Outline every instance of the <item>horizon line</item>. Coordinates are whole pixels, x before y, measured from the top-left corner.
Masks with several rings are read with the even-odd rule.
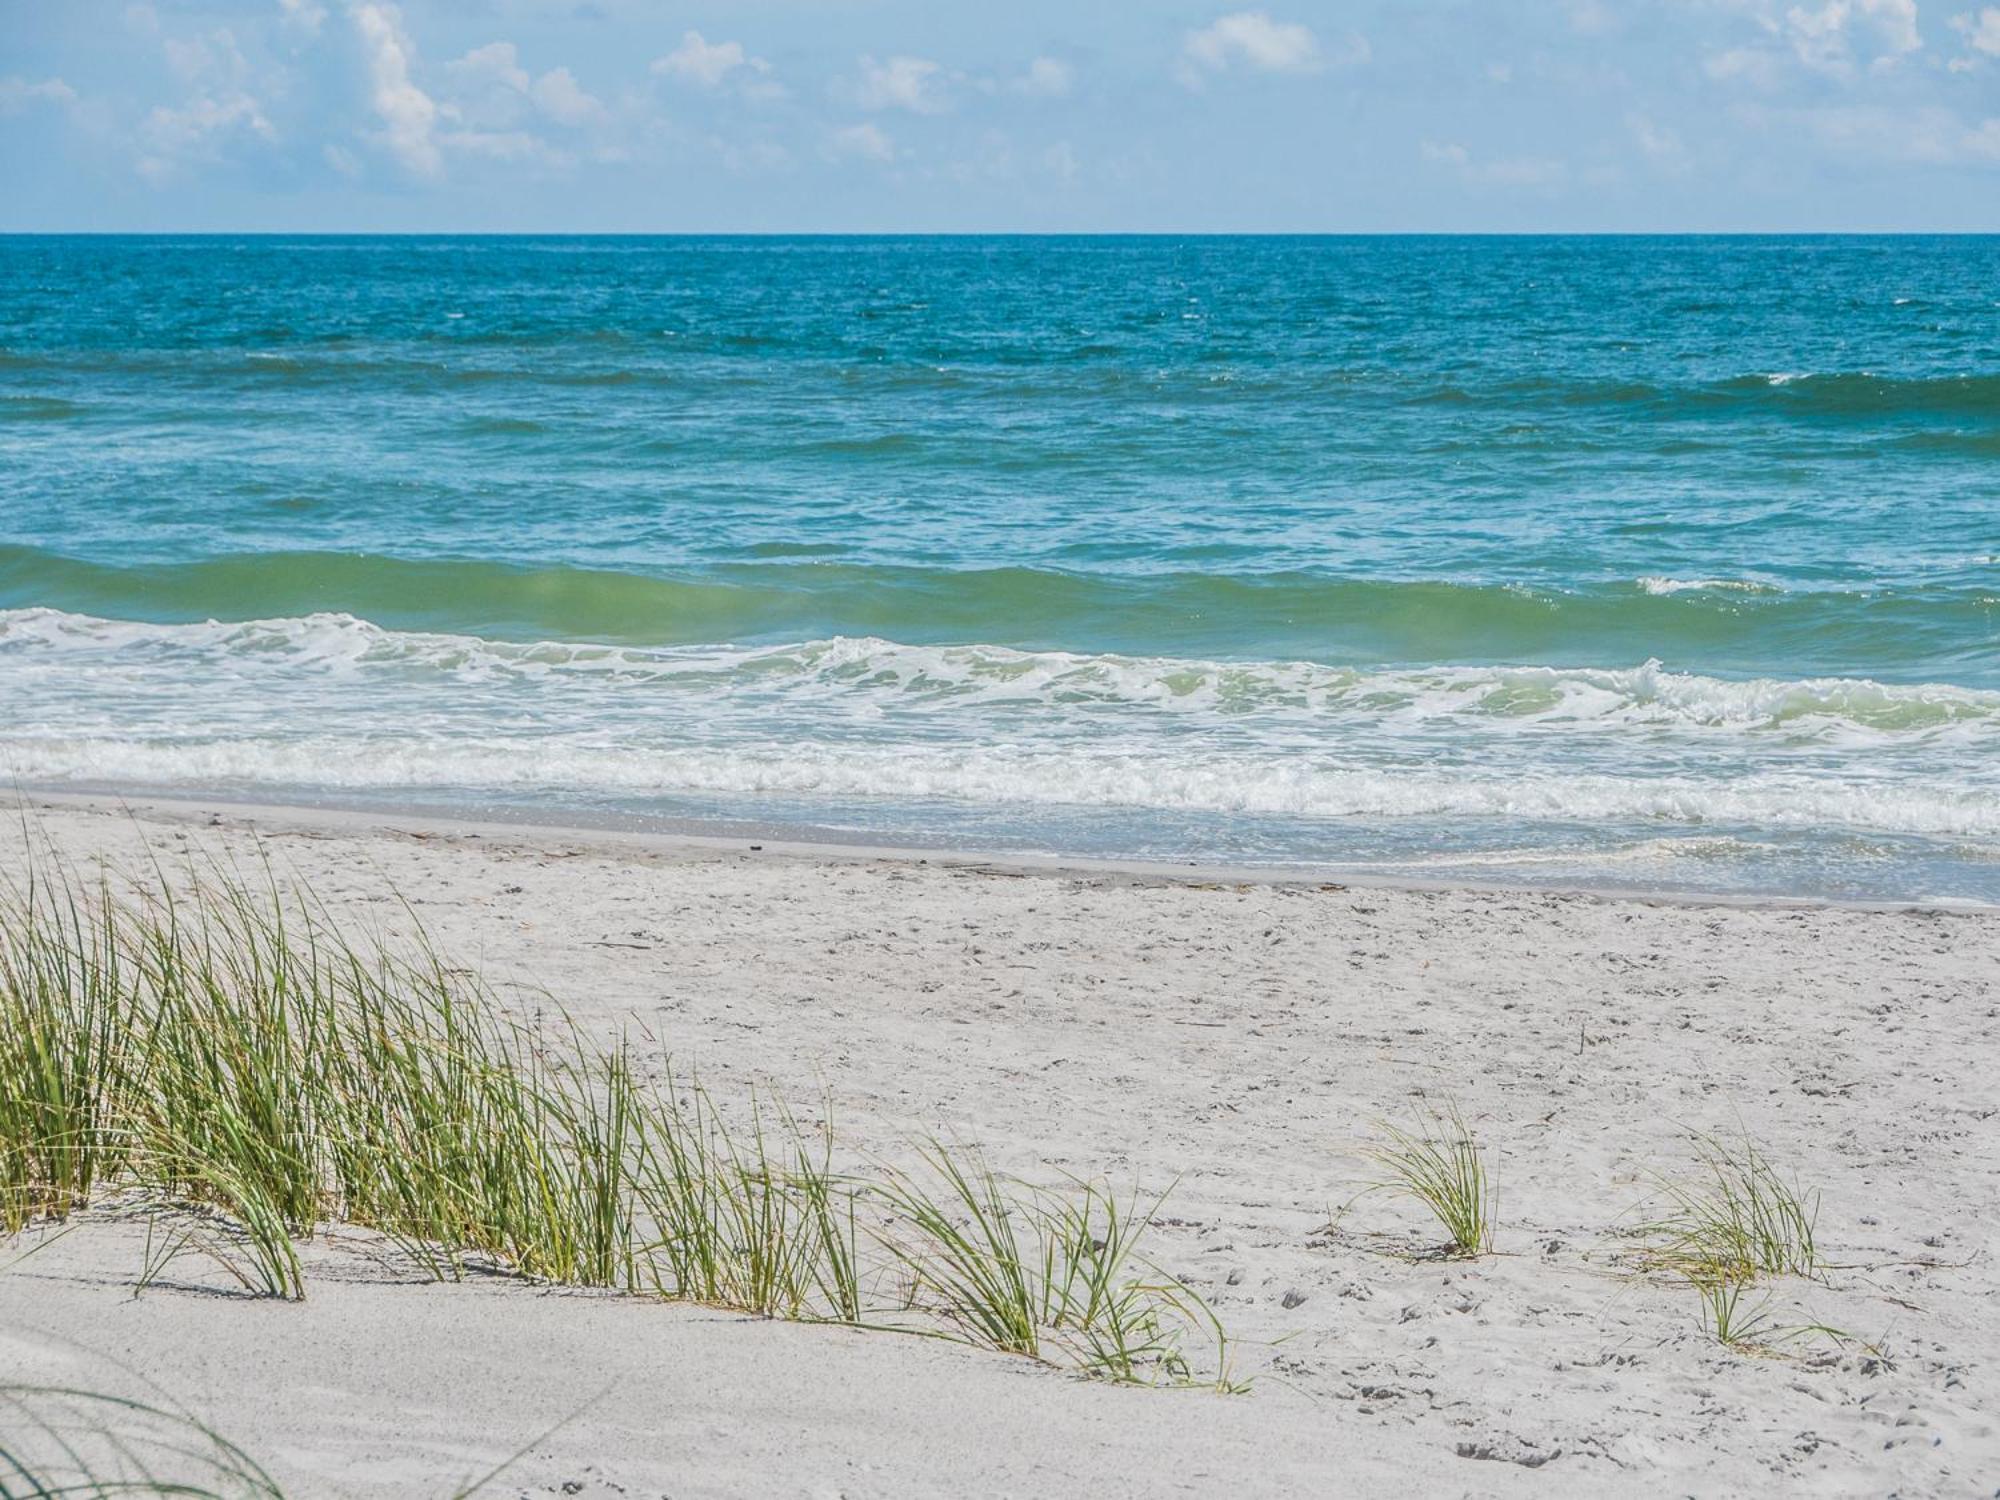
[[[314,229],[222,228],[214,229],[0,229],[0,239],[59,238],[329,238],[380,239],[463,238],[504,239],[557,238],[580,239],[1392,239],[1675,239],[2000,238],[2000,229],[1676,229],[1620,230],[1598,229],[1368,229],[1346,230],[1202,229],[1063,230],[969,229],[934,230],[914,229],[829,230],[815,229],[686,229],[616,230],[524,229]]]

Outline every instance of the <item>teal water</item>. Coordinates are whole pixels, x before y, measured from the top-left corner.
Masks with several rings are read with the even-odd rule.
[[[19,781],[814,825],[866,837],[1515,881],[2000,901],[2000,239],[152,239],[0,238],[0,768]]]

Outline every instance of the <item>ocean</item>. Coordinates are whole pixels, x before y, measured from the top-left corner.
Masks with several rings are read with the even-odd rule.
[[[2000,238],[104,238],[0,238],[0,772],[21,786],[110,788],[668,826],[754,826],[869,842],[1288,867],[1396,878],[1892,900],[2000,902]]]

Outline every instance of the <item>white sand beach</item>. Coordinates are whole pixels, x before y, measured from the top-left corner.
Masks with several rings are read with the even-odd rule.
[[[451,960],[551,993],[590,1029],[695,1070],[723,1100],[760,1088],[834,1115],[849,1149],[890,1159],[931,1134],[979,1145],[1007,1173],[1056,1184],[1068,1173],[1172,1189],[1150,1249],[1227,1323],[1243,1394],[1123,1389],[939,1340],[798,1325],[493,1277],[426,1283],[359,1232],[330,1231],[307,1248],[303,1304],[244,1297],[218,1268],[189,1259],[135,1298],[144,1231],[109,1211],[0,1250],[0,1347],[9,1379],[165,1391],[244,1446],[299,1495],[440,1495],[523,1449],[491,1494],[697,1496],[1992,1494],[2000,1483],[2000,1315],[1994,1101],[2000,1054],[2000,912],[1651,901],[1495,890],[1432,891],[859,853],[311,811],[32,796],[0,833],[0,866],[19,871],[28,839],[48,839],[79,865],[201,850],[301,880],[355,929],[397,926],[400,894]],[[1629,1235],[1658,1179],[1692,1165],[1691,1132],[1749,1136],[1819,1204],[1824,1280],[1770,1283],[1774,1326],[1830,1325],[1754,1353],[1720,1347],[1688,1286],[1636,1274]],[[1409,1121],[1424,1100],[1454,1100],[1486,1150],[1499,1201],[1493,1254],[1438,1259],[1439,1230],[1412,1202],[1362,1191],[1380,1121]]]

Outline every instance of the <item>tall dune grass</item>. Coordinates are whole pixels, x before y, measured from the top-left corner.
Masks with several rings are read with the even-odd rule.
[[[1191,1290],[1143,1264],[1136,1245],[1157,1204],[1126,1203],[1090,1182],[1056,1193],[1007,1183],[972,1153],[929,1147],[919,1173],[838,1171],[831,1129],[807,1129],[783,1105],[748,1098],[732,1113],[689,1077],[644,1078],[629,1047],[595,1042],[558,1009],[529,1025],[477,977],[447,964],[422,936],[403,942],[351,940],[312,895],[203,863],[129,882],[87,881],[47,853],[0,893],[0,1231],[65,1217],[110,1191],[134,1194],[182,1239],[148,1255],[148,1276],[187,1241],[220,1256],[250,1291],[293,1300],[308,1294],[299,1244],[331,1221],[376,1229],[430,1276],[450,1279],[475,1263],[554,1283],[611,1288],[783,1318],[902,1328],[948,1336],[1123,1381],[1195,1380],[1185,1335],[1225,1348],[1213,1315]]]

